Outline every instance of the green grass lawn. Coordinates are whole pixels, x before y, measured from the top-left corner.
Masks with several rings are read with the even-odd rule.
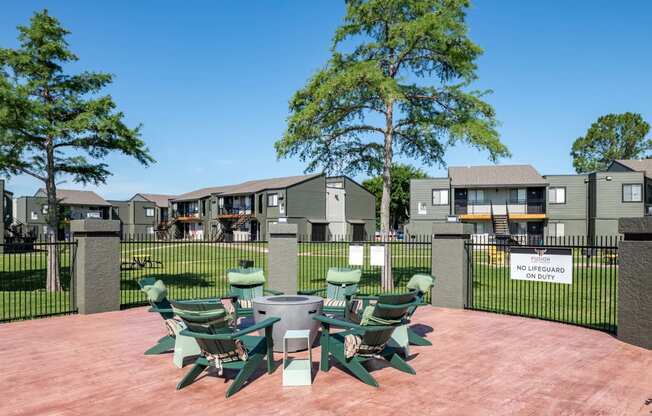
[[[488,311],[534,317],[570,323],[614,332],[617,325],[617,311],[616,306],[618,266],[604,263],[600,257],[588,258],[574,255],[573,285],[553,283],[513,280],[509,278],[509,267],[505,264],[490,264],[488,255],[484,252],[476,251],[473,256],[473,275],[472,304],[473,308]]]

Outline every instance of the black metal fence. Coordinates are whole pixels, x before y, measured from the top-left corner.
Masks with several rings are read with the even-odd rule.
[[[359,292],[372,295],[389,291],[381,285],[382,266],[371,265],[371,246],[383,246],[390,252],[391,268],[394,284],[394,291],[405,290],[408,281],[413,275],[418,273],[431,274],[431,240],[430,236],[420,237],[414,237],[408,240],[388,240],[352,241],[351,236],[332,236],[329,241],[321,242],[309,241],[309,237],[301,237],[299,243],[298,290],[311,290],[326,287],[326,275],[329,267],[351,267],[362,268],[362,277],[359,286]],[[351,246],[361,246],[363,251],[363,266],[350,266],[349,252]],[[430,294],[426,294],[429,302]]]
[[[561,322],[588,327],[614,333],[617,327],[618,243],[620,236],[605,236],[593,238],[567,236],[565,237],[540,237],[523,241],[518,244],[514,241],[475,238],[466,244],[469,261],[467,308],[486,311],[530,317]],[[513,247],[560,248],[571,248],[573,263],[572,284],[563,284],[540,281],[512,280],[510,274],[510,251]]]
[[[34,318],[73,313],[77,312],[74,282],[74,268],[77,243],[68,241],[49,242],[39,241],[0,244],[0,322]],[[48,291],[47,284],[48,264],[51,268],[51,280],[59,279],[59,285],[54,284]]]
[[[158,240],[149,235],[129,235],[123,237],[121,243],[121,307],[125,308],[147,304],[146,298],[139,288],[138,281],[144,277],[152,277],[162,280],[166,285],[169,298],[178,300],[187,299],[212,298],[226,295],[229,289],[226,277],[226,269],[239,267],[241,260],[253,261],[253,267],[262,267],[267,273],[267,241],[219,242],[208,240]]]

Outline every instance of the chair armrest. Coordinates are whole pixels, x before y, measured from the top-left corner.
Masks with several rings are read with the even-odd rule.
[[[351,329],[368,332],[382,331],[386,330],[390,327],[385,325],[377,326],[362,326],[354,323],[332,318],[325,316],[321,315],[313,317],[314,320],[320,321],[322,325],[332,326],[337,327]]]
[[[277,322],[281,319],[276,317],[271,317],[260,322],[245,329],[240,331],[227,333],[217,334],[211,334],[199,333],[195,332],[185,329],[180,332],[180,335],[196,338],[210,340],[231,340],[235,339],[252,332],[270,327]]]
[[[318,293],[326,290],[326,288],[320,288],[318,289],[314,289],[297,291],[297,294],[302,295],[314,295]]]
[[[173,313],[173,309],[171,308],[164,308],[150,307],[150,309],[148,309],[148,312],[161,313]]]
[[[274,295],[282,295],[285,293],[283,292],[271,289],[263,289],[264,294],[265,293],[268,293]]]

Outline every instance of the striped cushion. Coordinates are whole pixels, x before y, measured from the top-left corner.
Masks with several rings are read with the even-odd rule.
[[[253,301],[250,299],[244,300],[246,299],[238,299],[238,304],[241,309],[252,309],[253,307]]]
[[[370,346],[362,343],[362,339],[359,335],[353,334],[349,334],[344,337],[344,350],[346,358],[349,359],[356,355],[372,356],[379,353],[383,351],[386,345],[389,341],[382,343],[382,344]]]
[[[324,307],[333,307],[344,308],[346,305],[346,300],[330,299],[328,298],[324,300]]]

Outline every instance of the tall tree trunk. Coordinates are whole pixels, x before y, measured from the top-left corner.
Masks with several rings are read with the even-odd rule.
[[[51,143],[48,144],[47,159],[48,170],[46,181],[46,189],[48,209],[46,217],[47,219],[47,230],[46,234],[47,240],[47,263],[46,288],[48,292],[55,292],[61,290],[59,260],[59,252],[57,248],[58,230],[59,221],[58,204],[56,193],[56,188],[54,166],[54,149]]]
[[[386,107],[386,127],[384,141],[383,182],[383,189],[381,201],[381,236],[383,240],[389,241],[390,233],[390,213],[391,191],[391,171],[393,155],[393,151],[392,147],[393,141],[393,101],[388,101]],[[381,280],[382,288],[386,290],[394,290],[394,285],[392,273],[392,268],[390,244],[385,244],[385,254],[384,263]]]

